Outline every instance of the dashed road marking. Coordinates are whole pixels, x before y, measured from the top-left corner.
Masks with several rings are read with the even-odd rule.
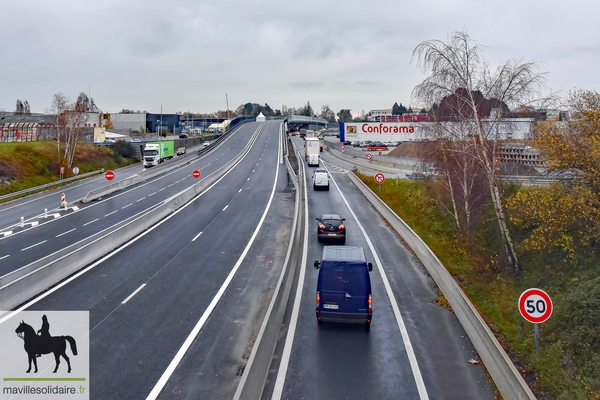
[[[45,240],[43,241],[38,243],[25,248],[21,249],[21,251],[24,251],[47,242],[47,240]]]
[[[97,218],[84,224],[81,226],[85,226],[90,224],[99,220],[99,218]]]
[[[54,237],[59,237],[67,234],[76,230],[78,228],[74,228],[70,230],[57,235]]]
[[[113,214],[117,212],[119,210],[115,210],[107,214],[105,214],[105,217]]]

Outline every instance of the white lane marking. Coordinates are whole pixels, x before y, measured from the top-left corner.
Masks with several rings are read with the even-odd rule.
[[[142,197],[144,198],[140,198],[140,199],[136,201],[136,203],[144,200],[146,197]]]
[[[201,235],[202,235],[203,232],[200,232],[191,240],[194,241]]]
[[[248,181],[251,179],[248,177],[247,180]]]
[[[131,203],[127,205],[122,207],[122,209],[124,209],[134,204],[132,203]]]
[[[45,240],[43,241],[38,243],[25,248],[21,249],[21,251],[24,251],[47,242],[47,240]]]
[[[168,188],[174,185],[172,184],[170,184],[166,187]]]
[[[225,211],[228,207],[228,205],[226,205],[223,209],[222,211]]]
[[[107,214],[106,213],[104,217],[111,215],[117,212],[119,210],[114,210],[114,211]]]
[[[2,257],[0,257],[0,261],[1,260],[10,256],[11,255],[6,255]]]
[[[0,232],[0,234],[1,234],[5,237],[11,235],[13,231],[6,231],[4,232]]]
[[[159,192],[164,190],[167,188],[161,188],[159,191]]]
[[[150,197],[156,194],[158,192],[153,192],[153,193],[148,195],[148,197]]]
[[[144,283],[129,296],[124,300],[123,300],[121,304],[125,304],[134,296],[142,289],[147,285]]]
[[[78,228],[74,228],[70,230],[57,235],[54,237],[59,237],[67,234],[76,230]]]
[[[182,180],[179,180],[174,183],[178,183]]]
[[[255,170],[254,168],[252,172],[253,172],[254,174]]]
[[[55,213],[51,215],[56,219],[60,218],[62,216],[58,213]]]
[[[34,221],[30,223],[32,227],[33,227],[38,225],[38,221]]]
[[[165,371],[148,396],[146,400],[152,400],[156,399],[179,364],[193,343],[203,326],[210,316],[228,287],[247,254],[259,232],[269,210],[273,200],[278,179],[279,168],[276,168],[276,172],[273,186],[270,198],[261,218],[249,242],[233,268],[215,296],[195,326],[186,339],[184,343],[175,356]]]
[[[90,224],[99,220],[99,218],[97,218],[84,224],[81,226],[85,226]]]
[[[238,192],[238,193],[242,191],[242,188],[240,188]]]

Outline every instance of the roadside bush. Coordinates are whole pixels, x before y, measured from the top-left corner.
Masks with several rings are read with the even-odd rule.
[[[134,154],[134,150],[133,146],[129,143],[124,141],[117,141],[115,145],[113,146],[113,150],[114,152],[122,157],[127,158],[133,158]]]

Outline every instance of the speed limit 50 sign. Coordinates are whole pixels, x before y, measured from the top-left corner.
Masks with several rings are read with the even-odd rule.
[[[532,288],[523,292],[519,298],[518,304],[521,315],[528,321],[532,323],[542,323],[549,319],[553,310],[553,304],[548,294],[540,289]]]

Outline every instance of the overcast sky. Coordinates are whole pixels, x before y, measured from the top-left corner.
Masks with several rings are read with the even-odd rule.
[[[117,112],[124,108],[157,112],[173,113],[178,111],[209,112],[226,109],[226,93],[231,110],[246,102],[268,104],[274,109],[303,106],[308,101],[317,112],[326,103],[337,113],[343,107],[353,111],[389,108],[396,102],[410,106],[412,89],[425,77],[410,61],[412,51],[421,41],[436,39],[446,40],[453,31],[465,31],[480,44],[488,46],[485,55],[492,66],[509,59],[520,58],[541,63],[541,71],[549,71],[548,84],[552,90],[566,93],[573,89],[600,89],[600,5],[595,1],[479,0],[355,1],[301,0],[297,1],[185,0],[156,1],[112,0],[95,1],[83,0],[8,0],[3,3],[0,15],[0,109],[14,112],[16,99],[29,100],[32,112],[45,112],[49,107],[53,93],[61,92],[75,99],[80,92],[89,92],[102,111]]]

